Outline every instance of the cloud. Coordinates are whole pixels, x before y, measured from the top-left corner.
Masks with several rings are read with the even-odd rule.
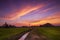
[[[37,10],[37,9],[42,7],[44,5],[39,5],[41,6],[34,6],[36,7],[28,6],[20,10],[17,11],[19,12],[15,12],[6,16],[5,15],[2,19],[1,17],[0,19],[12,20],[14,20],[18,18],[27,14],[32,11]]]
[[[57,13],[48,17],[43,18],[45,19],[38,20],[31,22],[31,25],[39,25],[47,23],[56,24],[60,24],[59,19],[60,21],[60,15],[59,17],[60,13],[60,12]],[[56,14],[57,14],[57,15],[56,16]]]

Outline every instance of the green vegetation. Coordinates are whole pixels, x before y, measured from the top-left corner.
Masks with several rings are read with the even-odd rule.
[[[51,40],[60,40],[60,27],[41,27],[39,28],[38,26],[37,31],[37,32],[40,36],[42,34],[49,38]]]
[[[43,35],[47,37],[48,39],[53,40],[60,40],[60,27],[34,27],[32,31],[34,31],[35,28],[35,32],[39,34],[37,35]],[[29,28],[0,28],[0,40],[5,40],[6,38],[10,38],[10,37],[15,35],[18,34],[19,34],[25,31],[29,30]]]
[[[20,33],[26,31],[30,29],[28,28],[0,28],[0,40],[5,40],[6,38],[10,38],[10,37]]]

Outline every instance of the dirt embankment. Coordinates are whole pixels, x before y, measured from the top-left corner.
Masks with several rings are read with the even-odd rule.
[[[33,29],[30,33],[26,38],[25,40],[49,40],[47,37],[41,34],[38,34],[36,29]]]

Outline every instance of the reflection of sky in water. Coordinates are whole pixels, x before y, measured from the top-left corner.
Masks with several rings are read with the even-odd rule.
[[[25,34],[19,39],[17,40],[25,40],[25,39],[29,33],[29,32]]]

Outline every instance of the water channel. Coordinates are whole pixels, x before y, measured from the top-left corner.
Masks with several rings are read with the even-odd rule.
[[[25,40],[25,39],[28,35],[30,32],[25,33],[20,39],[17,40]]]

